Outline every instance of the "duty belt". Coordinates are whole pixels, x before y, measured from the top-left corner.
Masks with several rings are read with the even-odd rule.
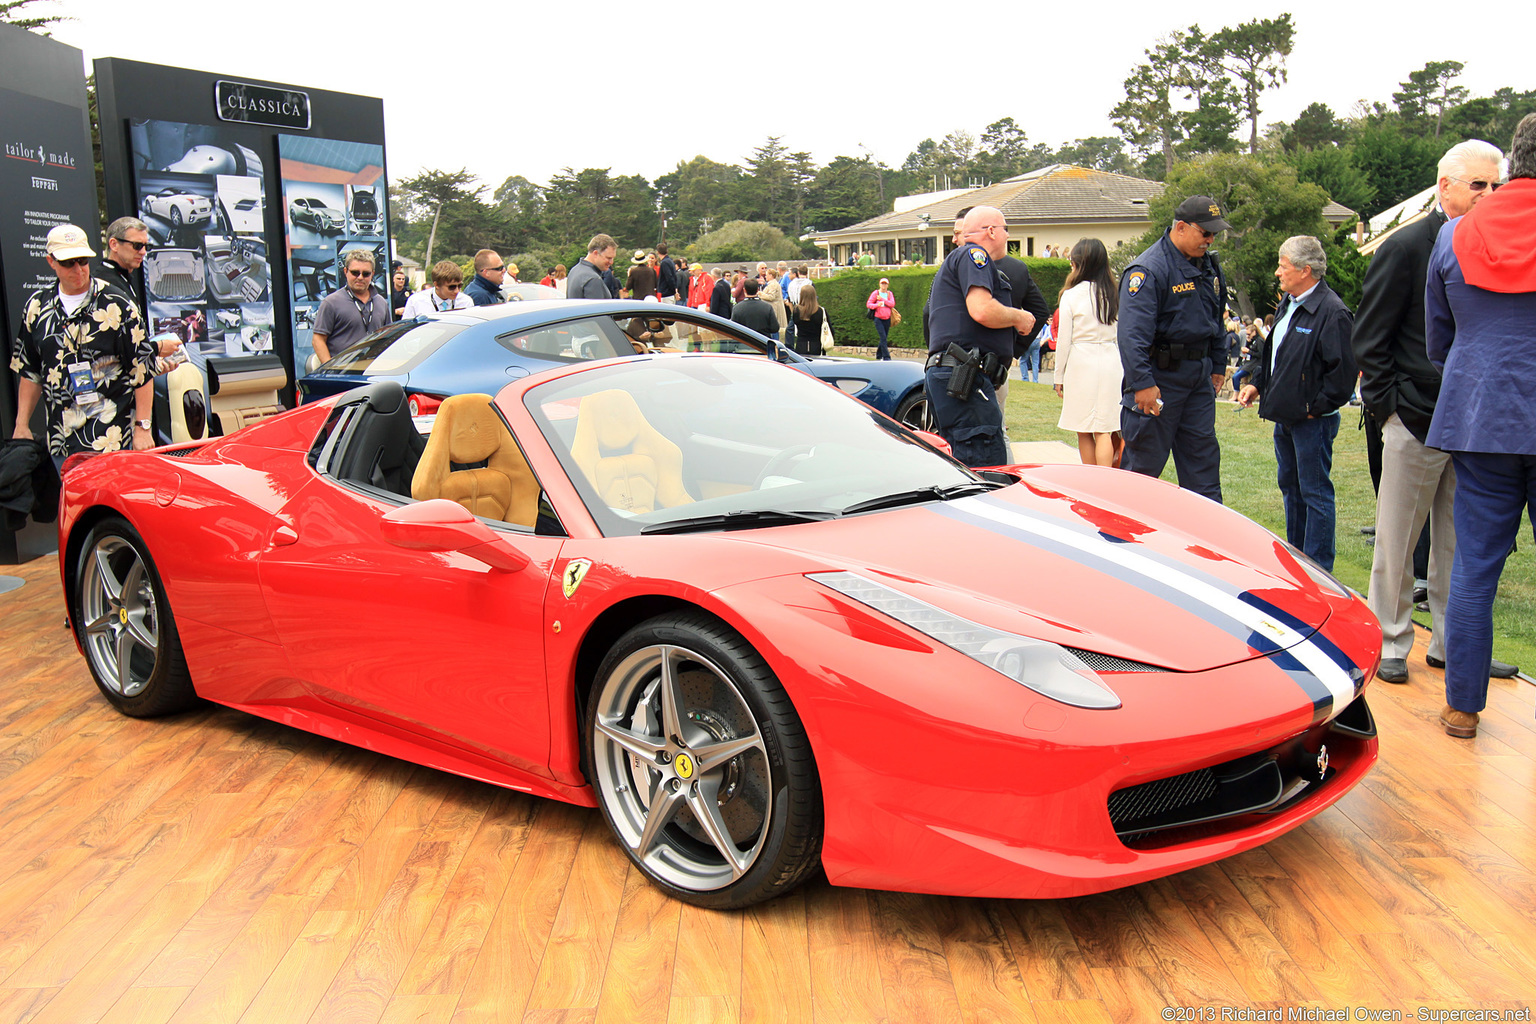
[[[953,367],[962,365],[961,361],[946,350],[935,352],[930,352],[925,365],[925,369],[930,369],[936,367]],[[972,356],[976,354],[975,350],[967,350]]]
[[[1203,346],[1180,345],[1176,344],[1163,345],[1153,344],[1153,355],[1159,355],[1166,352],[1171,361],[1204,359],[1207,354],[1207,348]]]

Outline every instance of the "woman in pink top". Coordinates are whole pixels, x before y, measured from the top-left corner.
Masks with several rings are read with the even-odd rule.
[[[867,308],[873,311],[879,339],[876,360],[890,360],[888,338],[891,318],[896,306],[894,295],[890,290],[888,279],[882,278],[877,289],[870,294],[866,304]]]

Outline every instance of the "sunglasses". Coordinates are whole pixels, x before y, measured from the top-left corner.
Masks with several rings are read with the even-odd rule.
[[[1485,190],[1497,191],[1502,186],[1503,182],[1491,182],[1479,179],[1473,180],[1469,180],[1452,177],[1452,180],[1467,184],[1471,192],[1481,192]]]
[[[347,273],[351,276],[363,278],[371,278],[374,272],[370,270],[360,270],[348,269]]]
[[[56,259],[55,261],[60,267],[69,268],[75,268],[89,266],[90,257],[77,257],[68,259]]]
[[[132,241],[127,239],[118,238],[114,240],[126,245],[132,246],[135,251],[143,252],[147,247],[149,242]]]
[[[486,270],[489,271],[504,272],[506,268],[503,264],[502,266],[487,267]]]
[[[462,283],[453,283],[451,284],[442,285],[441,287],[447,290],[453,291],[457,291],[461,290],[463,286]]]

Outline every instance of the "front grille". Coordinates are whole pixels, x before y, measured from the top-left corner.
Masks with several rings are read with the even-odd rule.
[[[1108,805],[1111,821],[1115,824],[1153,818],[1208,799],[1216,793],[1218,786],[1214,773],[1208,767],[1183,774],[1138,785],[1112,793],[1109,798]]]
[[[180,458],[189,456],[199,451],[202,446],[196,446],[161,450],[155,454]]]
[[[1107,801],[1108,814],[1117,836],[1128,845],[1145,848],[1190,840],[1218,829],[1221,820],[1286,809],[1327,783],[1336,772],[1319,753],[1325,745],[1337,752],[1350,750],[1352,744],[1375,737],[1375,725],[1362,695],[1329,723],[1313,727],[1265,750],[1221,763],[1134,785],[1111,793]]]

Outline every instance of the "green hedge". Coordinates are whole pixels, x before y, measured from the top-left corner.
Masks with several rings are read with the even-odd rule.
[[[922,311],[926,304],[937,267],[927,266],[882,271],[877,268],[851,268],[842,270],[830,280],[813,280],[820,304],[826,307],[837,345],[874,346],[879,343],[875,323],[868,318],[866,304],[869,294],[877,289],[881,278],[888,278],[903,320],[890,331],[890,345],[900,347],[923,348]],[[1053,310],[1070,267],[1068,260],[1026,257],[1024,262]]]

